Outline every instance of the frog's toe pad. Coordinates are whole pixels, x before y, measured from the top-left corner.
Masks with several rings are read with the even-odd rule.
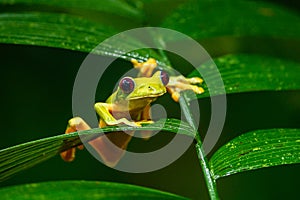
[[[185,78],[187,79],[185,80],[191,84],[202,84],[203,83],[203,79],[202,79],[198,77],[194,77],[190,78]]]
[[[202,87],[196,86],[191,86],[193,91],[197,94],[201,94],[204,93],[204,89]]]

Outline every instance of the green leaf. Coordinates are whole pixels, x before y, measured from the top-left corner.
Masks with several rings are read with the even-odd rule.
[[[0,42],[4,43],[8,43],[54,47],[80,51],[85,52],[89,52],[99,43],[108,37],[116,33],[113,29],[92,23],[89,21],[69,15],[53,13],[23,13],[17,14],[12,13],[8,14],[0,14]]]
[[[186,199],[186,198],[173,194],[152,189],[143,187],[126,184],[92,181],[59,181],[55,182],[49,182],[28,184],[9,187],[3,188],[0,189],[0,193],[1,199],[8,199],[31,200],[36,200],[45,199],[49,200],[56,199],[70,200],[79,199],[146,199]]]
[[[215,178],[214,180],[211,173],[210,173],[208,161],[202,146],[201,136],[200,136],[199,132],[195,131],[195,133],[196,133],[194,138],[196,142],[195,146],[200,165],[202,169],[204,176],[204,177],[209,193],[211,199],[219,199],[219,196],[217,190]],[[188,94],[187,90],[186,92],[182,92],[179,101],[180,106],[187,121],[188,122],[192,129],[196,130],[195,122],[194,121],[192,117],[192,113],[190,108],[189,107],[189,101]]]
[[[101,42],[118,32],[112,28],[106,25],[97,23],[84,19],[65,14],[51,13],[11,13],[9,14],[0,14],[0,43],[6,43],[30,45],[53,47],[73,50],[107,56],[122,58],[129,61],[133,58],[139,60],[147,60],[147,58],[152,57],[162,61],[161,56],[157,54],[154,50],[148,49],[140,49],[133,52],[127,52],[128,49],[132,49],[141,46],[146,46],[134,38],[127,38],[125,41],[119,37],[115,38],[110,44],[106,43],[98,46]],[[165,63],[159,62],[160,66],[169,69]]]
[[[225,88],[227,94],[234,93],[261,91],[274,90],[278,91],[283,90],[293,90],[300,89],[300,64],[291,61],[270,57],[247,54],[237,54],[233,55],[228,55],[216,58],[214,61],[221,75]],[[198,69],[200,70],[201,74],[196,70],[189,74],[190,77],[197,76],[204,76],[204,85],[205,93],[198,95],[198,98],[206,97],[210,95],[213,96],[223,94],[224,89],[216,78],[216,72],[213,67],[215,66],[211,62],[201,65]],[[206,83],[209,83],[209,92],[208,89]]]
[[[197,6],[195,2],[191,1],[191,3],[182,5],[166,18],[162,24],[163,27],[170,28],[186,34],[196,39],[201,39],[214,37],[233,36],[249,36],[270,37],[299,38],[300,32],[300,17],[295,13],[282,7],[280,7],[270,3],[259,1],[229,0],[225,1],[213,0],[205,0],[199,1]]]
[[[271,129],[267,130],[260,130],[247,133],[235,138],[215,152],[209,162],[212,174],[215,179],[241,172],[257,169],[287,164],[291,164],[300,163],[300,129]]]
[[[33,141],[26,143],[7,148],[0,151],[0,183],[16,173],[29,168],[58,154],[59,153],[76,146],[82,144],[82,139],[85,142],[97,137],[102,134],[117,131],[142,130],[159,130],[192,136],[194,136],[189,125],[176,119],[166,119],[166,121],[162,120],[140,127],[116,126],[108,126],[103,128],[99,128],[67,134],[63,134],[56,136]]]
[[[101,13],[110,13],[114,15],[131,18],[139,21],[143,18],[143,14],[137,9],[131,6],[124,1],[120,0],[84,0],[86,1],[78,0],[66,0],[62,1],[58,0],[50,0],[52,1],[44,0],[0,0],[0,5],[5,6],[9,11],[9,8],[14,9],[18,8],[20,10],[28,10],[28,9],[32,10],[36,9],[42,11],[47,11],[47,12],[51,11],[67,13],[84,14],[85,16],[89,16]]]

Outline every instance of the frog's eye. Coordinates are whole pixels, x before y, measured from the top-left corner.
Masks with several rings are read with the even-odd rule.
[[[124,77],[119,83],[119,86],[122,91],[127,94],[130,93],[134,90],[135,84],[134,80],[132,78],[128,77]]]
[[[165,71],[161,71],[160,78],[163,84],[166,85],[168,84],[169,80],[169,76]]]

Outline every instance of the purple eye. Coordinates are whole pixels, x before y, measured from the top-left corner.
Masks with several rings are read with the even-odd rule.
[[[160,77],[163,84],[166,85],[168,84],[169,80],[169,76],[165,71],[161,71]]]
[[[127,94],[130,93],[134,90],[135,84],[134,80],[132,78],[128,77],[124,77],[119,83],[119,86],[122,91]]]

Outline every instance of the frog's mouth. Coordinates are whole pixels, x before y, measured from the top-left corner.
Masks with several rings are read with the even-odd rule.
[[[141,96],[131,97],[127,100],[131,100],[146,99],[155,99],[160,96],[164,95],[166,92],[163,92],[155,94],[147,95],[147,97]]]

